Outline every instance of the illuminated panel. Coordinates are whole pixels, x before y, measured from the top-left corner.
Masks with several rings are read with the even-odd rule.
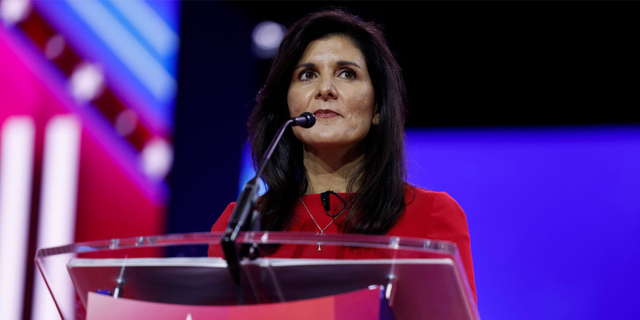
[[[65,1],[83,22],[108,48],[131,72],[152,95],[157,101],[165,101],[173,98],[175,91],[175,80],[133,36],[110,12],[100,1],[78,1],[71,0]],[[117,7],[131,8],[124,1]]]
[[[0,89],[3,105],[0,120],[3,114],[21,113],[31,115],[36,121],[36,127],[44,128],[51,117],[59,113],[76,113],[83,124],[83,130],[82,148],[87,148],[87,152],[82,151],[80,165],[80,192],[91,192],[95,188],[99,193],[104,186],[110,186],[117,190],[127,190],[121,184],[130,185],[138,191],[128,193],[133,197],[140,197],[141,202],[151,201],[152,212],[156,212],[166,199],[166,185],[161,178],[145,174],[145,154],[171,156],[171,149],[162,135],[153,136],[149,134],[147,143],[152,147],[149,152],[143,148],[138,152],[117,134],[111,123],[104,121],[104,114],[90,106],[77,104],[77,100],[68,92],[71,79],[67,79],[60,65],[47,61],[40,50],[41,38],[48,38],[53,33],[42,19],[38,19],[35,10],[26,19],[9,31],[0,27],[0,54],[3,72],[0,77]],[[157,155],[148,172],[161,176],[162,167],[168,167],[167,161],[157,161]],[[88,182],[87,188],[82,188],[85,175],[89,177],[98,175],[109,182],[101,185]],[[39,30],[39,35],[32,38],[20,37],[17,27],[21,27],[27,30]],[[153,222],[163,217],[152,218],[146,215],[143,220],[153,225],[152,230],[156,230],[158,224]],[[114,205],[123,205],[118,201],[129,197],[117,197],[111,200]],[[128,230],[123,233],[130,233],[132,224],[111,231]],[[92,210],[89,205],[83,212],[90,215],[101,210]],[[111,212],[111,219],[125,213]],[[102,227],[89,225],[82,231]],[[103,167],[93,166],[93,162],[100,163]],[[86,167],[94,168],[90,171],[82,169]],[[78,219],[82,219],[83,213],[79,213]],[[140,232],[150,231],[143,227]],[[85,221],[91,224],[91,219]],[[129,199],[135,202],[139,200]]]
[[[109,100],[122,100],[128,109],[134,110],[150,130],[161,133],[171,132],[173,108],[175,101],[178,45],[177,20],[167,17],[179,14],[177,1],[69,1],[39,1],[34,3],[35,7],[48,23],[66,37],[68,44],[81,56],[90,61],[99,62],[105,72],[110,91],[114,96]],[[114,111],[108,116],[112,122],[119,112]],[[159,10],[158,6],[164,6],[163,10]]]
[[[35,126],[32,119],[27,116],[12,116],[3,123],[0,122],[0,226],[0,285],[0,319],[20,319],[22,312],[22,301],[26,271],[29,223],[34,146]]]
[[[109,49],[82,38],[82,33],[92,28],[79,26],[63,30],[52,23],[51,17],[43,15],[45,3],[16,0],[0,0],[0,96],[0,127],[12,116],[20,115],[32,120],[35,126],[34,181],[39,181],[42,173],[42,185],[34,185],[32,189],[37,193],[27,195],[32,208],[41,213],[39,235],[30,234],[29,239],[17,244],[25,255],[29,241],[34,246],[50,246],[58,243],[164,233],[164,205],[168,194],[164,179],[171,162],[172,99],[149,99],[149,94],[120,60],[103,61],[104,56],[115,55]],[[77,152],[77,161],[62,161],[78,173],[77,179],[62,179],[72,185],[56,191],[66,190],[65,212],[70,213],[63,229],[53,225],[60,219],[51,219],[50,212],[59,212],[62,206],[52,194],[50,180],[47,167],[53,161],[46,154],[72,154],[63,150],[70,147]],[[142,11],[151,8],[173,27],[177,26],[177,19],[164,19],[174,13],[175,1],[167,1],[160,4],[147,2],[132,9],[118,8],[108,2],[100,2],[116,15],[131,17],[131,13],[144,15],[147,22],[154,18]],[[71,116],[83,125],[76,130],[77,145],[54,143],[57,130],[47,130],[56,127],[60,115]],[[56,317],[56,312],[46,308],[46,303],[51,303],[51,296],[36,284],[34,291],[35,301],[22,318],[44,319],[49,316]],[[152,55],[172,77],[175,70],[175,55],[158,59],[160,53],[154,49]],[[151,41],[153,46],[167,54],[177,42],[160,38]],[[133,36],[146,47],[145,38],[150,35],[148,30],[135,30],[129,21],[126,27]],[[22,295],[16,297],[14,309],[21,313],[25,302],[28,307],[32,302],[29,297],[23,302]],[[55,18],[71,21],[72,17],[63,13]],[[28,281],[40,282],[39,274],[34,281],[28,273]],[[51,232],[56,230],[60,237],[51,237]],[[2,158],[13,155],[3,150]],[[34,270],[30,263],[26,269]],[[14,201],[2,202],[15,205]],[[46,145],[53,149],[46,151]],[[32,289],[26,288],[27,295]],[[42,199],[34,195],[42,194]]]

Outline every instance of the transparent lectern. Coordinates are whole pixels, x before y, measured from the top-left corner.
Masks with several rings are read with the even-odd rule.
[[[312,307],[299,307],[306,310],[313,309],[313,303],[324,297],[335,297],[336,303],[347,301],[342,295],[373,287],[380,292],[380,303],[388,309],[384,318],[400,320],[479,319],[477,308],[456,245],[450,242],[411,238],[344,234],[324,235],[302,232],[245,232],[240,234],[236,243],[239,250],[247,253],[241,264],[241,284],[234,282],[229,272],[220,247],[221,233],[191,233],[116,239],[70,244],[65,246],[39,249],[36,255],[36,263],[55,302],[62,319],[74,320],[90,319],[91,301],[96,301],[96,297],[132,302],[156,303],[154,306],[182,306],[228,308],[233,311],[249,308],[263,315],[274,305],[306,301]],[[301,315],[292,314],[290,319],[300,319]],[[348,303],[353,309],[356,304]]]

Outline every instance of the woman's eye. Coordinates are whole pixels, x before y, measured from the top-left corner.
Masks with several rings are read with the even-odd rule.
[[[314,78],[315,77],[315,73],[313,71],[309,70],[304,70],[299,73],[298,78],[301,80],[309,80]]]
[[[356,72],[350,69],[344,69],[340,71],[339,76],[348,79],[355,79],[356,77]]]

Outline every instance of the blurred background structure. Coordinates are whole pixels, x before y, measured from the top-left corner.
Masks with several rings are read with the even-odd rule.
[[[623,7],[614,14],[586,3],[579,9],[543,4],[424,2],[278,2],[66,0],[52,1],[0,0],[0,289],[0,319],[57,319],[51,299],[32,263],[36,249],[83,241],[168,233],[207,232],[228,203],[234,201],[251,171],[247,158],[245,123],[285,28],[305,14],[331,5],[345,7],[364,18],[381,23],[403,70],[409,93],[410,112],[407,124],[408,181],[427,189],[449,192],[466,211],[471,235],[480,315],[485,319],[637,319],[640,311],[632,307],[640,281],[635,272],[640,253],[640,129],[638,85],[639,52],[634,43],[639,22]]]

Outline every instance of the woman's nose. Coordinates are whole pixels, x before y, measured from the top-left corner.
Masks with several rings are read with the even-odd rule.
[[[323,77],[320,82],[317,90],[318,90],[315,96],[318,99],[322,99],[326,101],[329,100],[338,98],[337,89],[336,91],[335,85],[330,77]]]

